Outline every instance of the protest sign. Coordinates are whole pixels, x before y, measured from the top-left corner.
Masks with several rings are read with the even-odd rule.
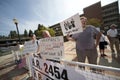
[[[39,46],[40,50],[39,48],[41,56],[46,58],[49,59],[61,59],[63,56],[64,51],[64,47],[63,36],[58,36],[60,37],[56,37],[44,38],[40,39],[39,42],[40,48]]]
[[[51,61],[44,60],[39,58],[40,57],[33,56],[30,61],[32,62],[31,66],[32,76],[34,80],[118,80],[118,79],[112,76],[100,74],[100,73],[93,72],[85,69],[81,69],[76,67],[72,67],[67,65],[62,64],[53,62]]]
[[[24,45],[23,52],[23,54],[30,53],[35,53],[37,50],[38,46],[36,42],[38,41],[36,40],[33,44],[32,40],[30,41],[26,41]]]
[[[74,70],[76,69],[68,66],[65,66],[58,63],[56,63],[49,61],[44,60],[37,57],[34,57],[31,59],[32,65],[31,64],[32,70],[32,75],[33,79],[38,80],[86,80],[85,76],[83,75],[81,74],[83,73],[79,73]]]
[[[60,23],[61,28],[64,36],[66,36],[68,34],[72,34],[80,32],[84,31],[83,30],[82,28],[80,19],[79,14],[77,14],[67,19]]]

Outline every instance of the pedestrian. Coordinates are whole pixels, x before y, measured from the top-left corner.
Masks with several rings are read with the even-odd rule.
[[[106,41],[105,36],[103,33],[103,31],[101,31],[102,34],[101,35],[99,43],[99,50],[101,55],[99,56],[103,57],[107,56],[104,51],[105,51],[105,49],[107,45],[106,46],[104,42]]]
[[[111,52],[113,53],[112,56],[113,54],[115,58],[115,54],[114,45],[117,53],[117,57],[119,57],[120,55],[119,40],[118,36],[117,38],[118,32],[116,28],[118,26],[116,24],[112,24],[111,26],[110,24],[110,28],[107,32],[107,36],[110,43]]]
[[[30,43],[32,43],[28,46],[33,46],[33,44],[36,49],[34,51],[26,53],[27,54],[22,57],[24,57],[23,60],[23,64],[26,63],[26,68],[29,70],[28,75],[29,73],[29,78],[32,78],[32,66],[31,68],[32,63],[30,62],[32,57],[34,56],[32,55],[37,55],[39,47],[38,40],[37,42],[36,35],[34,34],[30,34],[29,38],[30,36]],[[25,59],[25,63],[24,61]]]
[[[87,25],[87,18],[83,16],[84,17],[80,17],[81,22],[83,30],[83,32],[81,32],[74,34],[70,37],[69,33],[67,36],[68,41],[69,40],[76,41],[76,51],[79,63],[80,62],[85,62],[86,56],[88,58],[88,62],[91,64],[97,64],[97,58],[98,56],[97,49],[96,49],[99,43],[99,41],[101,34],[95,27],[91,25]],[[96,36],[95,38],[93,37]],[[96,41],[95,39],[96,37]]]

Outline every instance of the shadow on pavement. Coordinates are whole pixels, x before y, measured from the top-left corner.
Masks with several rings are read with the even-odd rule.
[[[120,68],[120,62],[119,64],[114,56],[110,57],[108,57],[104,58],[106,57],[102,58],[104,57],[99,57],[99,60],[98,65],[101,65],[111,67]],[[71,60],[73,61],[78,61],[77,58],[78,57],[76,57]],[[112,59],[110,62],[109,59]]]
[[[120,63],[117,62],[116,58],[111,57],[113,58],[112,59],[109,63],[108,58],[106,58],[100,57],[99,64],[100,65],[102,65],[110,67],[120,68]]]
[[[0,80],[12,80],[13,77],[14,79],[14,77],[22,75],[28,72],[29,71],[24,68],[18,69],[19,68],[15,68],[13,69],[7,73],[0,76]],[[15,79],[18,80],[20,79]]]

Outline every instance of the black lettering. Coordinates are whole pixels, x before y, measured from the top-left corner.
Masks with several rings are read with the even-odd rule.
[[[36,72],[34,70],[34,77],[36,77]]]
[[[55,76],[57,79],[61,79],[60,78],[59,68],[55,66],[54,65],[54,70]]]
[[[59,51],[61,52],[57,52],[59,53],[56,55],[61,56],[62,56],[62,51]]]
[[[40,61],[36,60],[36,67],[40,69],[39,62]]]
[[[61,75],[61,78],[65,80],[69,80],[67,74],[67,70],[63,69],[63,71]]]
[[[48,66],[45,62],[44,64],[45,68],[45,72],[48,73],[48,70],[47,72],[48,68]]]
[[[53,69],[51,65],[49,67],[49,74],[50,72],[53,77],[54,74]]]

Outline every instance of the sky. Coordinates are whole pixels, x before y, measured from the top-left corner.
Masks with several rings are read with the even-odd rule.
[[[77,13],[82,14],[83,14],[83,8],[87,7],[91,5],[100,1],[100,0],[68,0],[0,0],[0,35],[5,35],[7,36],[10,32],[11,31],[16,30],[17,32],[16,27],[13,21],[13,20],[15,17],[18,21],[18,25],[19,33],[23,35],[25,28],[27,31],[32,30],[33,32],[38,28],[38,24],[42,24],[46,26],[46,27],[51,26],[60,22],[61,22],[66,19],[72,16]],[[111,3],[117,0],[101,0],[101,5],[103,6]]]

